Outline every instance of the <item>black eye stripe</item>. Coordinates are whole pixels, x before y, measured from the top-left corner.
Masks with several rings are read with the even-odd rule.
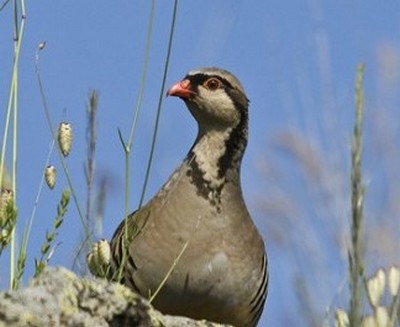
[[[192,75],[188,75],[184,78],[189,80],[193,85],[193,86],[197,88],[200,84],[201,85],[207,80],[211,78],[215,78],[219,80],[225,88],[233,88],[231,84],[225,79],[217,75],[212,75],[204,74],[198,73],[200,74]]]

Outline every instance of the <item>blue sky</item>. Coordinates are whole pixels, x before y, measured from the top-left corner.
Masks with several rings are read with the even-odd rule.
[[[366,199],[372,216],[387,205],[388,184],[399,181],[387,173],[399,160],[397,152],[390,161],[383,158],[382,146],[399,137],[399,125],[393,118],[399,116],[399,105],[400,3],[396,1],[276,1],[206,1],[180,1],[167,82],[167,86],[183,77],[188,70],[203,66],[218,66],[232,71],[242,82],[250,99],[250,139],[243,165],[243,188],[251,212],[265,239],[270,260],[271,281],[268,301],[260,326],[287,326],[296,321],[296,326],[308,326],[295,296],[293,282],[298,272],[298,265],[305,265],[300,271],[316,281],[319,316],[338,296],[345,299],[346,293],[339,286],[346,277],[345,257],[333,238],[321,243],[333,229],[345,230],[349,219],[348,181],[349,153],[353,117],[354,81],[358,62],[366,63],[366,148],[367,177],[370,188]],[[128,137],[138,92],[151,1],[53,1],[27,2],[27,17],[20,64],[18,184],[19,232],[31,212],[51,139],[44,115],[35,73],[35,52],[39,43],[46,40],[46,48],[40,52],[40,69],[54,124],[62,120],[70,121],[74,130],[73,150],[67,161],[82,207],[86,198],[83,169],[85,157],[86,109],[87,96],[92,89],[99,90],[98,132],[96,173],[110,178],[104,220],[104,236],[109,239],[124,213],[124,154],[116,130]],[[172,1],[156,1],[148,75],[139,125],[132,150],[131,165],[131,210],[137,206],[147,159],[160,89],[173,5]],[[196,124],[182,103],[176,98],[166,98],[163,105],[154,162],[146,199],[154,194],[186,154],[196,135]],[[53,153],[51,162],[57,167],[60,176],[55,191],[44,190],[39,204],[29,248],[28,274],[32,272],[33,257],[37,256],[46,230],[50,229],[59,195],[66,184],[57,156]],[[0,14],[0,124],[2,133],[12,66],[12,7],[10,3]],[[74,256],[73,251],[81,236],[80,223],[72,202],[58,239],[61,243],[51,262],[70,267]],[[301,166],[290,151],[299,140],[318,152],[325,168],[320,176],[314,171],[309,172],[330,196],[328,205],[315,184],[308,184]],[[8,263],[4,255],[0,260],[0,287],[7,287],[6,270]],[[280,225],[283,211],[300,218],[289,221]],[[306,240],[318,248],[318,253],[310,252],[310,247],[296,247]],[[289,204],[271,210],[271,203],[280,204],[289,199]],[[304,226],[314,230],[310,237]],[[342,299],[337,305],[347,305]]]

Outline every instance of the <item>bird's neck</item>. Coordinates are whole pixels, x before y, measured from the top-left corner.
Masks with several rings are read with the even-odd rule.
[[[222,129],[214,129],[204,130],[200,129],[198,136],[186,159],[188,166],[188,175],[197,188],[200,194],[209,198],[211,194],[220,194],[222,189],[226,183],[231,183],[236,184],[240,189],[240,168],[243,155],[247,142],[247,122],[246,122],[235,127]]]

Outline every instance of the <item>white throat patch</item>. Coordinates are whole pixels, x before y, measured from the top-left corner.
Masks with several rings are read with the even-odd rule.
[[[225,176],[219,177],[219,160],[227,152],[226,141],[229,139],[232,128],[230,128],[223,131],[209,131],[204,135],[201,138],[193,149],[194,159],[203,175],[204,180],[209,183],[210,188],[217,188],[225,182]]]

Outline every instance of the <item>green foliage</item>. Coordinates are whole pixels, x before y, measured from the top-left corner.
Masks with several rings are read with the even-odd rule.
[[[62,194],[60,202],[57,206],[57,214],[53,222],[53,229],[50,231],[46,231],[46,238],[45,242],[41,246],[41,259],[35,259],[35,268],[36,266],[35,277],[36,277],[40,274],[47,265],[54,251],[55,247],[52,248],[53,242],[56,238],[58,234],[58,231],[62,224],[64,219],[64,217],[67,211],[70,198],[70,192],[67,187]]]

